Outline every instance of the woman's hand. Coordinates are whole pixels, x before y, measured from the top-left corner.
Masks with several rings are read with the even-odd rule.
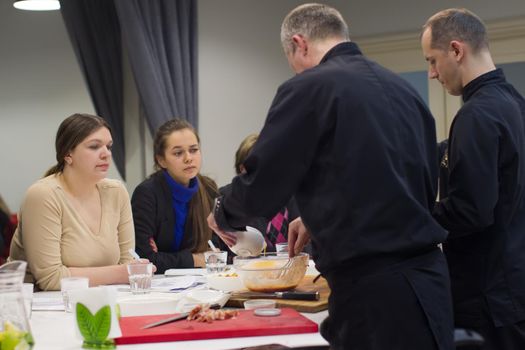
[[[220,229],[217,224],[214,217],[213,213],[212,213],[208,216],[207,221],[209,226],[230,248],[236,244],[237,238],[235,234],[231,232],[227,232]]]
[[[140,260],[134,260],[128,264],[146,264],[150,263],[149,259],[144,258],[140,258]],[[153,264],[152,263],[153,267],[153,272],[154,274],[157,270],[156,266]],[[126,272],[127,270],[127,265],[126,267]]]

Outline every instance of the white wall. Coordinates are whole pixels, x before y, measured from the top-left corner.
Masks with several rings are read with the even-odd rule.
[[[0,193],[4,198],[12,211],[17,211],[26,188],[37,179],[55,162],[54,141],[56,131],[60,122],[66,117],[76,112],[95,113],[92,105],[67,36],[60,12],[56,11],[46,12],[19,11],[13,8],[11,1],[0,1],[0,170]],[[112,177],[118,177],[115,173]]]
[[[215,178],[219,185],[229,182],[234,174],[233,163],[234,153],[240,142],[247,134],[259,131],[262,126],[268,109],[278,86],[292,75],[280,46],[279,34],[281,21],[289,11],[305,1],[285,0],[199,0],[199,94],[200,134],[203,145],[204,161],[203,171]],[[349,23],[351,37],[359,43],[364,37],[376,36],[388,33],[409,32],[416,33],[429,16],[441,9],[460,6],[469,8],[488,22],[503,18],[525,15],[525,6],[522,0],[503,0],[499,2],[488,0],[450,0],[434,1],[400,0],[395,1],[377,0],[357,1],[333,0],[323,2],[338,8]],[[427,69],[418,47],[413,54],[418,66],[413,69],[406,67],[399,68],[406,59],[405,55],[395,63],[399,71]],[[442,139],[446,132],[446,125],[437,125]],[[388,65],[397,58],[389,58],[386,53],[383,64]]]
[[[226,0],[216,1],[199,1],[199,128],[204,160],[203,173],[210,175],[221,185],[229,182],[234,174],[234,154],[239,144],[246,135],[261,130],[268,109],[279,84],[292,75],[280,46],[280,23],[290,7],[291,1],[273,1],[269,7],[267,1]]]
[[[59,124],[65,117],[76,112],[95,113],[59,12],[30,12],[13,9],[11,1],[5,0],[0,3],[0,192],[12,210],[17,211],[26,188],[54,163],[54,137]],[[203,144],[204,172],[213,176],[220,185],[230,181],[233,172],[233,153],[245,134],[260,131],[268,108],[278,86],[292,74],[281,51],[279,40],[280,23],[287,12],[303,1],[288,0],[199,0],[199,87],[200,133]],[[353,39],[388,32],[416,31],[428,16],[439,9],[454,6],[466,6],[487,20],[525,15],[523,0],[466,0],[462,1],[448,0],[436,1],[402,0],[395,1],[379,0],[325,1],[339,8],[349,22]],[[126,80],[126,113],[128,120],[126,127],[128,191],[142,179],[141,141],[138,132],[136,93],[127,69]],[[151,140],[146,139],[146,173],[151,173]],[[110,177],[119,178],[114,165],[110,172]]]

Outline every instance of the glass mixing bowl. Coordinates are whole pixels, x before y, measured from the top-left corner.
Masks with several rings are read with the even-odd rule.
[[[260,292],[273,292],[290,290],[296,287],[301,281],[305,275],[309,260],[309,255],[306,253],[301,253],[291,259],[287,256],[279,256],[274,253],[268,253],[258,257],[242,257],[238,256],[234,257],[233,262],[234,267],[241,278],[245,287],[251,291]]]

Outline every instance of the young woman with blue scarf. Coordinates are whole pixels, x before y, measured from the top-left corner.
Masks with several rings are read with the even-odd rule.
[[[206,219],[212,208],[214,199],[217,195],[217,185],[212,179],[199,174],[202,160],[199,137],[190,123],[180,119],[173,119],[163,124],[158,130],[154,139],[154,159],[156,172],[136,187],[131,200],[134,221],[137,253],[142,257],[148,259],[156,265],[158,274],[170,268],[182,268],[205,267],[204,252],[209,249],[207,241],[211,239],[220,245],[219,240],[208,227]]]

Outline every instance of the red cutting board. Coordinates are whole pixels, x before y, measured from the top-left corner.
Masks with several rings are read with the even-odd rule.
[[[211,323],[183,320],[148,329],[140,329],[145,325],[169,317],[169,315],[156,315],[132,317],[121,317],[120,324],[123,336],[115,339],[117,344],[128,344],[193,340],[254,336],[278,335],[287,334],[312,333],[318,331],[318,325],[291,308],[283,308],[280,316],[266,317],[253,315],[253,310],[240,310],[240,315],[233,319],[223,320],[216,320]]]

